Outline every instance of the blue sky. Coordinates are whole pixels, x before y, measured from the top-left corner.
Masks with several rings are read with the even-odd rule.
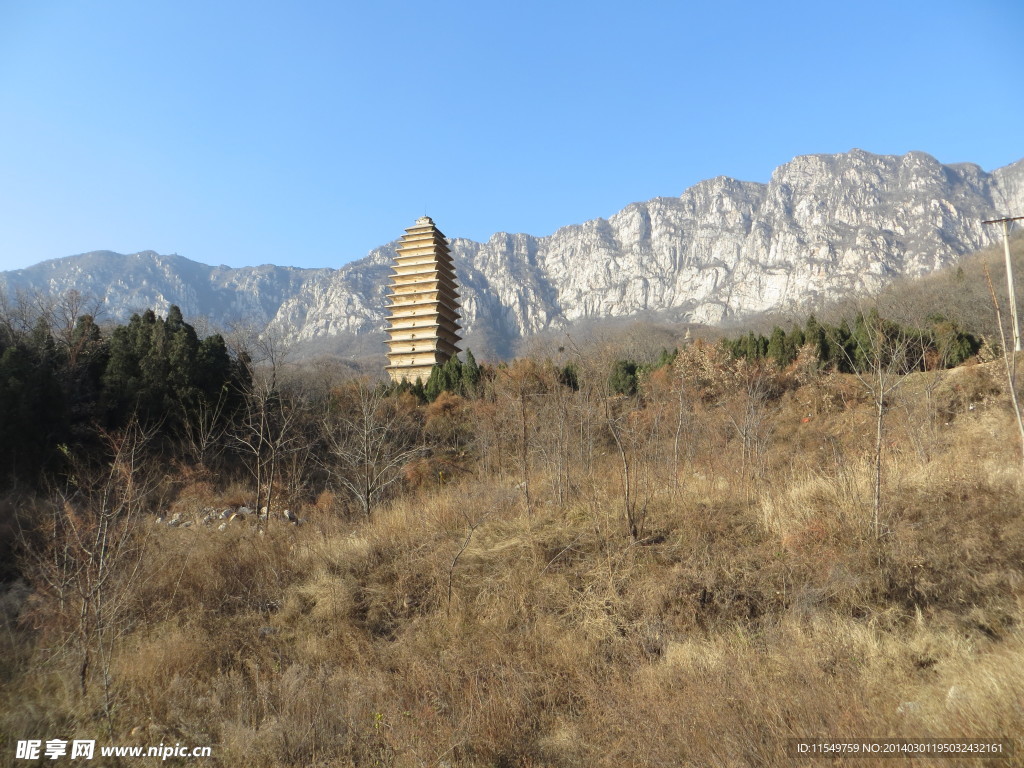
[[[1024,67],[1024,4],[1018,0],[810,2],[515,2],[258,2],[0,0],[0,271],[90,250],[175,252],[206,264],[340,266],[399,236],[418,216],[428,212],[448,235],[485,239],[498,230],[546,235],[561,226],[614,213],[632,201],[675,195],[704,178],[723,175],[760,182],[795,155],[863,149],[880,154],[922,150],[945,162],[971,161],[989,170],[1024,158],[1024,101],[1019,97]]]

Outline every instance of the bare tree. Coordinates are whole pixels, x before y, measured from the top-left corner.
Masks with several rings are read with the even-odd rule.
[[[882,537],[883,476],[883,463],[885,420],[895,394],[904,383],[907,373],[923,368],[925,344],[920,335],[882,319],[877,310],[859,314],[848,348],[836,339],[836,346],[841,349],[849,366],[871,403],[874,411],[875,431],[873,459],[873,485],[871,529],[875,539]]]
[[[643,537],[648,511],[654,488],[649,459],[654,446],[658,430],[644,423],[643,412],[638,408],[607,398],[606,403],[606,423],[615,445],[619,457],[622,483],[623,516],[629,536],[636,542]]]
[[[567,350],[571,354],[572,372],[576,380],[576,389],[569,410],[573,420],[573,429],[576,434],[577,458],[581,473],[588,476],[596,467],[596,457],[599,443],[606,433],[606,401],[609,394],[608,373],[619,351],[607,337],[599,334],[592,335],[588,341],[582,343],[567,333],[565,337]]]
[[[46,319],[56,340],[66,349],[71,357],[75,356],[78,346],[83,342],[75,333],[79,319],[85,316],[94,319],[102,314],[104,300],[72,289],[60,296],[56,297],[40,293],[35,294],[33,298],[38,314]]]
[[[336,393],[330,400],[328,411],[323,420],[323,429],[331,460],[325,464],[333,479],[349,492],[365,516],[369,515],[388,489],[401,478],[401,470],[425,450],[419,440],[419,425],[415,416],[415,407],[404,398],[388,396],[384,389],[360,378]]]
[[[761,362],[753,363],[741,358],[731,369],[738,392],[739,413],[729,413],[728,418],[741,442],[741,473],[745,487],[749,490],[749,480],[763,475],[763,458],[766,453],[774,427],[769,410],[769,403],[774,395],[776,384],[774,372]]]
[[[36,296],[28,294],[19,289],[12,297],[4,291],[0,291],[0,330],[3,336],[9,339],[14,339],[28,334],[35,325],[40,316],[38,310]]]
[[[573,402],[575,394],[552,374],[553,381],[545,394],[537,396],[537,426],[535,440],[540,459],[547,468],[554,496],[561,505],[575,489],[572,470],[572,438],[574,431],[573,419],[574,413]]]
[[[285,459],[291,453],[302,449],[304,444],[298,427],[303,418],[306,404],[294,382],[286,382],[284,375],[290,350],[280,337],[270,332],[263,334],[235,334],[232,339],[237,357],[248,369],[243,394],[245,401],[244,413],[234,437],[236,445],[256,483],[256,510],[261,513],[266,508],[268,516],[273,505],[276,485]]]
[[[645,403],[640,395],[612,395],[610,381],[604,398],[605,424],[618,456],[621,476],[622,508],[628,534],[636,542],[644,537],[650,504],[660,489],[668,487],[663,477],[658,477],[657,468],[664,465],[663,455],[673,430],[678,424],[667,411],[653,402]],[[641,388],[650,394],[650,387],[642,386]]]
[[[458,562],[469,546],[473,536],[478,527],[484,523],[490,514],[490,510],[482,510],[478,507],[465,506],[459,508],[459,514],[466,526],[466,536],[453,558],[448,570],[446,606],[446,615],[450,615],[453,592],[454,573]]]
[[[673,381],[675,413],[673,436],[672,469],[672,484],[674,490],[678,490],[681,459],[681,453],[682,441],[692,420],[691,396],[686,385],[685,379],[677,373],[673,366]]]
[[[527,512],[532,513],[534,503],[532,481],[532,455],[536,445],[538,434],[537,412],[538,399],[548,391],[550,382],[547,374],[535,361],[523,359],[501,368],[494,384],[494,392],[499,403],[503,406],[507,416],[505,423],[514,434],[513,442],[515,446]]]
[[[229,398],[226,386],[219,391],[216,402],[210,402],[204,397],[200,397],[193,403],[180,403],[182,414],[182,437],[185,449],[190,453],[194,462],[202,468],[209,468],[209,463],[222,453],[225,448],[224,439],[228,431],[228,425],[224,418],[224,412]]]
[[[69,485],[55,493],[49,517],[36,531],[22,531],[23,543],[29,559],[29,573],[42,598],[37,616],[43,629],[57,634],[58,646],[77,656],[77,676],[82,697],[89,695],[92,682],[98,678],[107,723],[110,728],[113,703],[111,665],[115,644],[128,630],[126,612],[141,571],[148,541],[147,527],[138,525],[146,495],[157,483],[157,473],[152,472],[146,449],[156,429],[143,430],[134,419],[122,432],[102,435],[109,455],[99,466],[69,455],[74,468]]]
[[[694,457],[696,432],[702,428],[706,420],[697,418],[697,409],[707,400],[718,397],[716,382],[723,378],[720,372],[724,362],[718,348],[698,340],[693,343],[681,347],[672,365],[671,378],[673,409],[672,420],[674,424],[672,438],[673,488],[677,490],[679,486],[678,477],[684,451],[690,460]]]

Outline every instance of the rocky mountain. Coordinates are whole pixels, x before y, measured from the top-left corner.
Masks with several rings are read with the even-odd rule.
[[[1024,160],[989,173],[972,164],[944,165],[921,151],[885,157],[854,149],[846,154],[801,156],[776,169],[767,185],[718,177],[688,188],[679,198],[659,198],[630,205],[611,217],[565,227],[546,237],[497,233],[484,244],[456,237],[451,243],[463,299],[463,323],[475,348],[505,355],[517,338],[586,320],[650,315],[711,324],[750,313],[804,308],[853,294],[874,292],[896,277],[922,275],[999,240],[1000,230],[980,223],[998,214],[1024,213]],[[104,298],[108,318],[124,319],[139,308],[179,305],[187,317],[206,316],[217,326],[247,320],[312,349],[337,351],[343,348],[382,349],[387,278],[396,243],[391,243],[338,270],[266,266],[237,269],[205,266],[181,257],[144,252],[127,256],[102,251],[45,262],[29,269],[0,273],[7,292],[76,290]]]

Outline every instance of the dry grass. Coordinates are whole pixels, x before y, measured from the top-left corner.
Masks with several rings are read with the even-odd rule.
[[[936,432],[921,432],[921,398],[893,414],[886,454],[884,537],[875,540],[870,531],[871,472],[863,402],[808,411],[805,390],[788,393],[770,407],[774,430],[761,477],[746,477],[726,426],[695,432],[677,486],[660,480],[649,504],[646,540],[630,541],[618,510],[623,487],[613,454],[604,454],[560,503],[543,463],[534,468],[535,504],[527,512],[514,475],[467,474],[444,486],[412,489],[364,520],[344,520],[334,496],[321,495],[301,528],[274,519],[262,534],[255,527],[152,529],[152,543],[122,615],[111,669],[116,706],[108,719],[98,717],[98,694],[80,695],[70,658],[22,624],[5,627],[1,725],[6,763],[11,739],[75,734],[108,742],[213,744],[214,764],[264,766],[455,766],[792,765],[784,750],[787,737],[988,737],[1024,733],[1024,639],[1020,628],[1024,571],[1024,491],[1005,407],[975,371],[966,373],[972,384],[928,406],[943,420]],[[195,483],[177,503],[195,506],[207,493],[245,497],[238,487],[217,491]]]

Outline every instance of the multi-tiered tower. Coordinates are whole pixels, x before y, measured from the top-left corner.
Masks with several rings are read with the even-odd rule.
[[[444,363],[458,352],[459,335],[457,290],[453,263],[446,239],[429,217],[423,216],[404,232],[393,268],[389,310],[388,371],[392,380],[398,382],[427,381],[434,366]]]

